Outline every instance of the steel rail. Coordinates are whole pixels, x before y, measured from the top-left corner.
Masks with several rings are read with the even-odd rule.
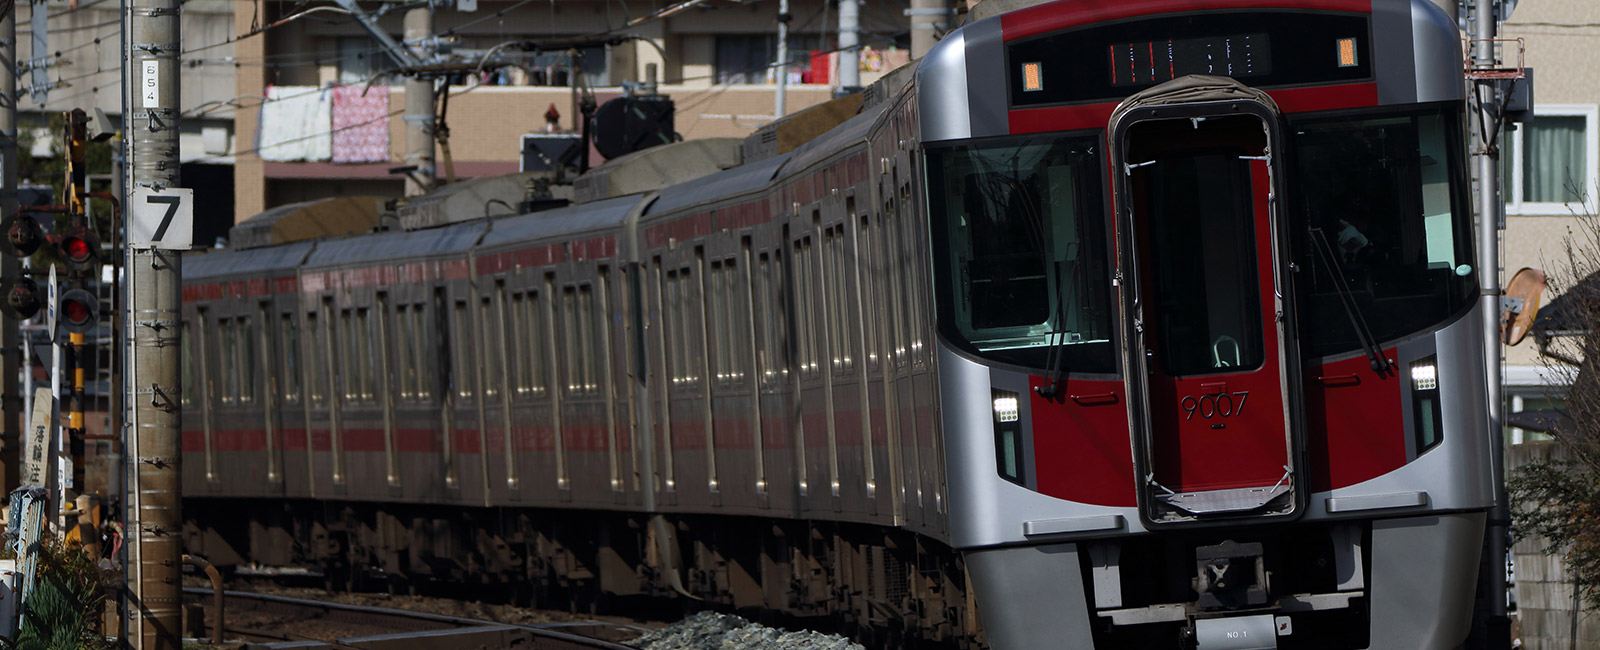
[[[637,650],[630,646],[586,636],[558,631],[552,628],[568,628],[589,626],[613,628],[643,633],[650,629],[640,626],[599,621],[587,622],[559,622],[529,625],[373,606],[348,604],[269,594],[237,591],[222,591],[224,598],[254,601],[274,605],[381,619],[383,625],[405,620],[443,624],[460,628],[483,627],[513,628],[528,631],[547,639],[584,648],[593,648],[599,650]],[[209,588],[184,587],[184,594],[207,596],[213,593]],[[239,607],[230,607],[230,611],[240,611]]]

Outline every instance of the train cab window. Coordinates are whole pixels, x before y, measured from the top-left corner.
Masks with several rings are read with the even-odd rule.
[[[1103,165],[1098,137],[1055,135],[1005,139],[929,149],[927,167],[936,274],[938,325],[945,338],[966,351],[994,361],[1038,369],[1065,368],[1068,372],[1105,373],[1115,370],[1110,321],[1102,183]],[[889,226],[899,240],[890,250],[899,258],[909,257],[908,236],[899,223]],[[920,308],[920,286],[912,274],[905,285],[907,311]],[[915,347],[918,328],[911,326],[905,344]]]
[[[1359,341],[1340,294],[1348,290],[1360,319],[1365,321],[1377,342],[1397,338],[1443,321],[1468,306],[1476,296],[1463,144],[1448,135],[1457,132],[1459,108],[1386,114],[1364,114],[1292,121],[1292,226],[1300,267],[1314,270],[1296,274],[1299,326],[1306,335],[1301,347],[1312,356],[1340,354],[1360,349]],[[1345,282],[1335,282],[1334,274],[1341,274]]]
[[[282,379],[280,386],[285,403],[298,403],[300,399],[300,369],[299,362],[300,354],[299,347],[300,343],[296,319],[292,313],[280,314],[280,333],[283,338],[281,348],[283,352]]]

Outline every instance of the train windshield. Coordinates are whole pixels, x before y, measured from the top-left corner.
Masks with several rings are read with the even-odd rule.
[[[1300,222],[1295,229],[1299,266],[1310,271],[1295,273],[1303,351],[1313,357],[1346,353],[1361,349],[1351,317],[1344,309],[1334,274],[1341,274],[1361,317],[1379,343],[1434,326],[1470,305],[1476,290],[1458,111],[1441,109],[1431,111],[1292,120],[1293,184],[1291,218]]]
[[[946,339],[958,347],[986,359],[1037,369],[1106,374],[1115,370],[1111,345],[1102,184],[1103,164],[1098,137],[1055,134],[929,148],[927,169],[935,258],[940,331]]]

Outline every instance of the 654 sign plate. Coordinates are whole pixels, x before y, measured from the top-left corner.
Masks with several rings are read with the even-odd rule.
[[[128,245],[134,248],[153,248],[179,250],[186,250],[192,248],[194,199],[193,190],[186,188],[171,188],[158,191],[147,187],[135,188],[128,228]]]

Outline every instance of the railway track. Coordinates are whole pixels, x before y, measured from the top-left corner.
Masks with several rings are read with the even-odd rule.
[[[613,622],[580,621],[525,625],[447,615],[239,591],[223,591],[224,639],[243,639],[254,649],[337,650],[435,650],[512,648],[539,650],[634,650],[618,642],[636,637],[646,629]],[[213,590],[187,587],[185,593],[207,603],[206,620],[207,630],[214,633],[215,611],[212,605]]]

